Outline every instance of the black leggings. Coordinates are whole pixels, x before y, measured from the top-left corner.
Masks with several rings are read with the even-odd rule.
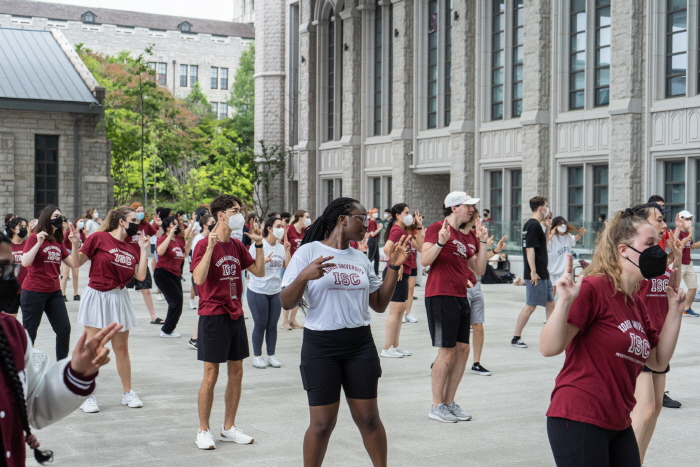
[[[368,250],[367,255],[370,263],[374,262],[374,267],[375,275],[379,276],[379,263],[380,259],[379,246],[379,242],[377,237],[371,237],[367,239]]]
[[[20,299],[22,311],[23,325],[34,344],[43,315],[45,312],[49,322],[56,335],[56,341],[55,348],[57,361],[66,358],[69,353],[71,326],[62,292],[60,289],[58,291],[46,293],[22,290]]]
[[[162,326],[161,331],[167,334],[171,334],[175,329],[182,313],[183,303],[183,295],[182,284],[180,277],[163,268],[156,268],[153,275],[156,285],[161,291],[168,304],[168,310],[164,325]]]
[[[549,440],[557,467],[640,467],[641,463],[638,446],[633,430],[631,426],[624,430],[609,430],[591,424],[555,417],[547,417],[547,427]]]

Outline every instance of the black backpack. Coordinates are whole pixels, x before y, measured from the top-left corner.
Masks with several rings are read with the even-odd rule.
[[[496,273],[493,267],[487,263],[485,272],[482,277],[481,282],[483,284],[499,284],[504,282],[501,279]]]

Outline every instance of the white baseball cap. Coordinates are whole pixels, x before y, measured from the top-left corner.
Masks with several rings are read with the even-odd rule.
[[[444,206],[447,207],[458,206],[464,204],[469,205],[473,205],[477,204],[481,200],[478,198],[473,198],[466,194],[466,192],[458,191],[453,191],[447,195],[445,199]]]
[[[690,218],[694,218],[693,214],[686,210],[684,210],[679,213],[679,217],[687,219]]]

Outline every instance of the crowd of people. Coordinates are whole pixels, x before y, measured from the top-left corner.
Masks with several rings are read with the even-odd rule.
[[[422,215],[401,202],[384,211],[381,221],[377,207],[368,210],[353,198],[337,198],[315,220],[304,210],[260,216],[245,212],[245,204],[236,196],[222,194],[190,215],[159,206],[150,217],[139,202],[110,210],[103,221],[93,208],[83,217],[68,221],[57,206],[47,206],[31,221],[9,214],[0,238],[0,309],[0,346],[3,380],[16,400],[13,425],[2,424],[4,450],[23,461],[24,443],[15,443],[22,436],[41,463],[51,458],[49,452],[41,451],[29,425],[40,427],[58,420],[79,406],[86,414],[100,411],[94,392],[97,369],[109,361],[107,345],[110,341],[122,387],[121,404],[129,408],[144,407],[133,387],[128,337],[139,323],[128,290],[140,291],[152,324],[159,325],[161,338],[175,338],[185,302],[185,266],[192,273],[188,308],[197,310],[197,323],[187,344],[196,350],[204,371],[198,398],[199,428],[194,442],[202,450],[216,449],[216,441],[250,444],[255,440],[236,426],[245,359],[251,356],[243,306],[244,294],[252,320],[253,369],[279,368],[283,365],[276,356],[278,326],[287,331],[303,328],[300,373],[308,397],[310,421],[303,443],[304,466],[321,466],[338,416],[341,388],[373,465],[387,465],[387,436],[378,409],[377,389],[382,370],[380,358],[406,358],[413,353],[400,345],[401,324],[419,321],[411,312],[420,267],[428,270],[424,296],[429,336],[438,353],[431,367],[432,402],[427,417],[448,424],[473,418],[455,401],[471,353],[473,374],[492,375],[482,364],[486,305],[479,280],[493,255],[502,255],[507,246],[505,236],[497,240],[488,231],[494,222],[488,209],[479,214],[478,199],[458,191],[449,193],[440,207],[442,219],[424,227]],[[676,215],[674,231],[666,227],[664,199],[655,195],[646,203],[618,212],[599,229],[592,261],[575,278],[572,253],[587,231],[550,212],[547,198],[536,196],[529,201],[532,214],[521,230],[526,303],[517,320],[511,346],[527,349],[521,333],[538,305],[546,308],[546,321],[538,345],[543,356],[567,355],[557,378],[546,420],[549,438],[557,466],[641,466],[662,406],[681,406],[665,394],[666,378],[678,338],[682,316],[698,316],[691,307],[698,286],[689,251],[700,246],[693,238],[693,215],[685,210]],[[30,361],[42,317],[46,315],[55,335],[56,365],[37,368]],[[216,437],[210,423],[215,388],[222,363],[226,363],[225,417]],[[84,327],[83,335],[69,359],[71,325],[66,306],[69,279],[79,308],[77,322]],[[370,326],[372,310],[382,314],[388,307],[383,344],[378,352]],[[157,316],[153,299],[167,302],[165,320]],[[86,286],[79,290],[80,268],[90,262]],[[20,372],[26,372],[28,393],[17,380]],[[300,308],[306,316],[302,327],[295,319]],[[60,409],[44,414],[51,403]],[[26,397],[43,401],[27,405]],[[380,258],[387,262],[380,276]],[[689,292],[679,287],[683,279]]]

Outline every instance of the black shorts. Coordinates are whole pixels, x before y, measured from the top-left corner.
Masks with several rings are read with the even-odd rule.
[[[156,252],[156,244],[150,244],[150,250],[151,254],[155,254]]]
[[[236,361],[248,358],[250,354],[244,316],[234,320],[227,314],[208,316],[199,316],[197,348],[198,360],[213,363],[224,363],[228,361]]]
[[[378,379],[381,375],[381,364],[369,325],[357,328],[349,328],[327,331],[316,331],[304,329],[301,357],[300,370],[304,389],[306,390],[310,406],[321,406],[333,404],[340,400],[340,391],[342,386],[346,398],[367,400],[377,398]]]
[[[196,288],[196,285],[194,281],[193,276],[191,276],[191,285],[192,289],[194,292],[195,297],[197,297],[198,296]]]
[[[669,372],[670,370],[670,363],[665,370],[661,372],[655,371],[645,365],[642,371],[645,372],[650,372],[653,374],[665,374]]]
[[[469,344],[470,334],[470,307],[467,297],[443,296],[425,297],[425,302],[429,329],[433,347],[451,348],[455,347],[457,342]]]
[[[136,280],[134,276],[131,280],[127,285],[127,288],[134,288],[137,292],[144,289],[148,289],[148,290],[152,289],[152,277],[149,269],[147,266],[147,271],[146,278],[142,281]]]
[[[17,293],[15,298],[9,306],[9,307],[4,306],[0,306],[0,309],[2,312],[14,315],[18,314],[19,308],[20,308],[21,294]]]
[[[408,274],[404,273],[401,280],[397,281],[392,297],[390,301],[393,302],[397,302],[401,303],[406,301],[408,297]],[[382,279],[384,280],[386,276],[388,268],[385,268],[382,275]]]
[[[418,268],[413,268],[410,273],[409,276],[410,277],[417,277],[418,273]]]

